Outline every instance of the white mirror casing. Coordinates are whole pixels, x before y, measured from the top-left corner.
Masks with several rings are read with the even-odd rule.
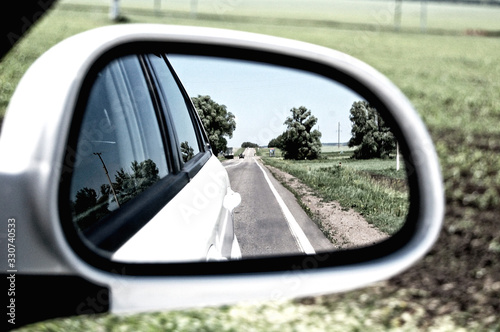
[[[231,303],[250,300],[271,300],[346,291],[388,278],[408,268],[425,254],[437,239],[441,227],[444,205],[442,182],[437,158],[430,136],[418,115],[404,95],[385,77],[364,63],[340,52],[307,43],[250,33],[204,28],[157,25],[112,25],[88,31],[65,40],[48,51],[34,63],[24,76],[10,102],[0,141],[0,153],[4,161],[0,166],[1,197],[0,201],[2,220],[14,218],[17,222],[17,272],[32,275],[57,275],[78,276],[110,290],[110,311],[115,312],[134,312]],[[336,79],[377,104],[391,122],[406,152],[411,194],[410,216],[402,231],[390,240],[375,247],[337,253],[328,253],[309,256],[212,263],[143,265],[112,263],[105,258],[88,259],[82,256],[61,224],[59,191],[61,175],[67,171],[63,165],[74,110],[88,74],[97,64],[138,45],[146,49],[158,47],[195,50],[220,56],[225,52],[241,59],[278,62]],[[235,195],[223,203],[231,208],[239,203],[240,197]]]

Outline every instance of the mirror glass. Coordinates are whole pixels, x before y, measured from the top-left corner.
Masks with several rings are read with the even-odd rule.
[[[174,262],[241,259],[282,255],[310,254],[369,246],[389,238],[401,228],[408,214],[409,196],[404,158],[400,155],[398,141],[380,114],[360,95],[340,83],[317,74],[287,67],[243,60],[183,54],[143,54],[125,56],[110,62],[97,76],[91,89],[77,138],[75,159],[69,192],[72,222],[87,245],[116,261],[133,262]]]

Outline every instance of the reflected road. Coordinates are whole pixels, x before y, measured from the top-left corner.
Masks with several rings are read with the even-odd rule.
[[[241,195],[242,202],[234,211],[235,232],[239,242],[243,258],[287,254],[312,254],[323,251],[331,251],[335,248],[307,215],[296,201],[295,196],[281,185],[255,155],[255,149],[247,148],[244,153],[245,158],[224,161],[223,163],[229,175],[232,189]]]

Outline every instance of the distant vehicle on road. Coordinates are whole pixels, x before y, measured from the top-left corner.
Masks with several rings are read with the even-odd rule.
[[[226,150],[225,157],[227,159],[233,159],[234,157],[233,149],[232,147],[228,147]]]
[[[240,153],[239,157],[240,159],[244,158],[244,154],[242,153]]]

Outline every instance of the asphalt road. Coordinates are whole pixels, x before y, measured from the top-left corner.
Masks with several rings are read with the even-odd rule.
[[[232,189],[241,194],[242,202],[234,211],[235,232],[239,242],[243,258],[281,255],[286,254],[313,254],[318,252],[335,250],[333,246],[298,204],[293,194],[283,187],[259,161],[255,154],[255,149],[248,149],[244,152],[245,158],[237,158],[222,162],[229,175]]]

